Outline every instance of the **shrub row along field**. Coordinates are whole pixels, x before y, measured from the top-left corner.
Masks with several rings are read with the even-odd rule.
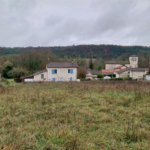
[[[76,83],[72,82],[66,83],[42,83],[20,84],[20,86],[8,87],[0,87],[0,143],[1,149],[14,150],[23,150],[27,149],[36,150],[100,150],[98,149],[107,150],[126,150],[130,149],[149,150],[150,148],[150,83],[146,82],[126,81],[108,81],[94,82],[88,81],[90,82],[84,82]]]

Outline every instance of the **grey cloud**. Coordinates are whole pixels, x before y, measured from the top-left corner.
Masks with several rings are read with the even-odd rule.
[[[19,46],[59,46],[85,44],[107,44],[130,45],[145,45],[149,46],[150,36],[150,32],[149,28],[150,24],[150,4],[149,0],[82,0],[18,0],[0,0],[0,46],[12,47]]]

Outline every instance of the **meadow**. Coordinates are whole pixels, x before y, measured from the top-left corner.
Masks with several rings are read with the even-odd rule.
[[[4,150],[149,150],[150,148],[150,83],[141,81],[100,81],[98,82],[90,81],[75,83],[77,82],[72,82],[64,83],[60,82],[54,83],[20,83],[19,85],[11,86],[5,86],[0,85],[0,148]]]

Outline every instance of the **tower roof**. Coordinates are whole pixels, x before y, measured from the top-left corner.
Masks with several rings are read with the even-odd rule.
[[[136,55],[132,55],[129,57],[139,57]]]

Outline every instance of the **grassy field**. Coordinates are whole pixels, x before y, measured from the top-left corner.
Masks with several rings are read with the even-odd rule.
[[[0,146],[6,150],[82,150],[150,150],[150,83],[146,82],[126,81],[110,81],[92,82],[84,82],[76,83],[72,82],[66,83],[42,83],[20,84],[20,86],[6,87],[0,87]]]
[[[4,82],[0,82],[0,86],[1,85],[4,87],[10,87],[14,86],[19,85],[19,84],[15,82],[6,81]]]
[[[7,81],[12,82],[15,80],[13,79],[7,79]]]

